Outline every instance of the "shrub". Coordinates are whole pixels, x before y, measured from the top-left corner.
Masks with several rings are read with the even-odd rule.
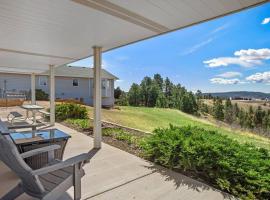
[[[145,139],[141,145],[145,157],[157,163],[172,169],[182,171],[184,170],[195,173],[201,178],[202,178],[216,187],[243,199],[269,199],[270,195],[270,157],[269,152],[265,149],[259,149],[254,146],[247,144],[241,144],[225,136],[213,131],[209,131],[195,127],[175,127],[171,126],[167,129],[158,129],[154,131],[154,134]]]
[[[36,89],[36,100],[48,100],[49,99],[49,95],[42,90],[40,89]]]
[[[62,104],[57,104],[55,110],[56,120],[61,121],[69,118],[78,119],[88,119],[88,114],[87,109],[83,106],[77,104],[71,103],[64,103]]]

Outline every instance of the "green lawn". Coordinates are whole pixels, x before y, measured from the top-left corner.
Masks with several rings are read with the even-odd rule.
[[[119,109],[108,110],[102,109],[102,119],[108,121],[112,122],[126,126],[150,132],[157,128],[162,127],[168,127],[170,124],[180,126],[188,126],[186,125],[196,126],[204,128],[208,130],[214,130],[226,135],[241,142],[245,142],[252,143],[259,147],[263,147],[270,150],[270,139],[266,138],[247,132],[231,130],[225,126],[219,127],[214,124],[210,122],[184,113],[178,110],[168,109],[156,108],[134,107],[124,106]],[[93,114],[93,109],[90,106],[89,108],[91,118]]]

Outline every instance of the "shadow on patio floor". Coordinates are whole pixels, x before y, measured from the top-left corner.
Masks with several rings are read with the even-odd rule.
[[[184,186],[188,187],[188,189],[194,190],[198,192],[202,192],[206,190],[216,191],[222,194],[225,200],[226,199],[236,199],[231,195],[226,193],[212,187],[211,187],[204,183],[198,181],[192,178],[186,176],[182,174],[171,170],[166,168],[159,165],[154,164],[151,166],[144,166],[149,169],[154,173],[158,173],[165,177],[165,181],[173,181],[174,184],[176,189],[177,189],[180,187]]]

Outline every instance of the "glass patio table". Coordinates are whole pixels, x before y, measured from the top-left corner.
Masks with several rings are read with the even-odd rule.
[[[46,130],[30,131],[20,132],[10,133],[10,136],[17,147],[20,153],[22,153],[35,149],[51,145],[60,145],[60,148],[55,151],[55,158],[58,159],[62,160],[66,144],[67,144],[68,140],[71,136],[64,132],[57,129],[50,129]],[[41,154],[30,157],[25,159],[26,163],[33,169],[38,169],[43,167],[47,165],[48,163],[48,153],[41,153]]]

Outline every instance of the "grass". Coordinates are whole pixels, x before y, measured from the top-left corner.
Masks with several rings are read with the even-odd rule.
[[[68,118],[70,119],[66,119],[64,122],[71,125],[75,126],[81,129],[87,129],[92,127],[92,122],[88,119],[76,119]]]
[[[197,126],[203,128],[207,130],[212,130],[217,131],[225,135],[242,143],[251,143],[259,147],[263,147],[270,150],[270,139],[247,132],[242,131],[238,130],[231,130],[230,128],[223,126],[218,126],[214,123],[186,114],[178,110],[157,108],[133,107],[123,106],[118,109],[114,109],[110,110],[102,109],[102,119],[108,121],[116,123],[122,125],[150,132],[157,128],[163,128],[167,127],[171,124],[177,126]],[[93,115],[93,108],[88,106],[89,113],[91,118]]]

